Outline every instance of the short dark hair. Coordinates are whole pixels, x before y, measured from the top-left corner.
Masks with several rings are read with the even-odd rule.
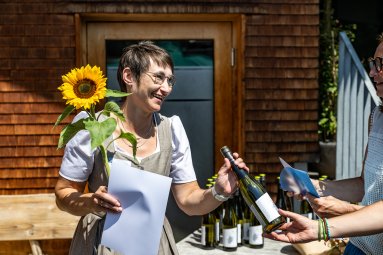
[[[383,42],[383,33],[381,33],[376,37],[378,38],[376,38],[379,44]]]
[[[122,73],[125,68],[129,67],[136,82],[139,83],[140,76],[149,69],[150,65],[150,60],[154,61],[158,65],[162,67],[170,67],[173,73],[174,71],[174,66],[172,58],[166,50],[156,45],[151,41],[143,41],[129,46],[123,49],[123,52],[120,58],[117,74],[117,79],[119,83],[121,91],[127,92],[126,85],[122,78]]]

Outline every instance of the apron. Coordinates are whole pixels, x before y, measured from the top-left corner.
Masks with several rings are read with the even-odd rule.
[[[154,116],[156,120],[160,146],[160,151],[153,154],[145,158],[138,164],[134,163],[133,158],[114,150],[113,144],[107,148],[108,161],[112,162],[114,158],[119,159],[127,160],[131,161],[133,167],[159,174],[169,177],[172,157],[172,138],[170,122],[167,118],[155,112]],[[99,215],[92,213],[81,217],[73,237],[70,248],[69,255],[118,255],[119,253],[101,245],[100,244],[106,213]],[[95,192],[99,186],[107,186],[108,182],[108,177],[102,161],[102,157],[100,151],[96,150],[94,157],[94,165],[93,170],[88,179],[88,187],[90,192]],[[159,247],[158,255],[178,255],[176,245],[171,227],[165,216]],[[109,144],[112,138],[108,138],[104,143],[105,148]]]

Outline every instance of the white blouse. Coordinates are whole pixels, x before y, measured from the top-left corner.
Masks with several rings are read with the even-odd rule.
[[[81,130],[66,145],[62,162],[59,174],[66,179],[77,182],[86,182],[92,171],[94,162],[93,154],[95,153],[95,149],[91,151],[90,138],[89,132],[85,130]],[[189,142],[185,130],[179,117],[175,115],[169,118],[171,124],[172,142],[172,149],[173,149],[170,173],[169,177],[173,179],[172,183],[185,183],[195,181],[196,177],[193,165]],[[82,118],[88,117],[85,112],[81,112],[74,118],[73,122],[75,122]],[[160,150],[158,140],[156,151]]]

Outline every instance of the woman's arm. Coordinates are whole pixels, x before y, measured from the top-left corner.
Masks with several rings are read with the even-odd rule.
[[[178,206],[182,210],[189,215],[202,215],[207,213],[213,210],[221,204],[222,202],[215,199],[212,193],[212,189],[201,189],[196,181],[180,184],[172,184],[172,191]],[[225,196],[229,196],[235,192],[237,188],[237,179],[235,175],[231,169],[230,163],[228,159],[224,159],[224,164],[218,172],[218,177],[214,188],[216,189],[217,193]],[[238,157],[238,153],[233,154],[236,159],[236,164],[240,167],[248,171],[248,169],[242,159]]]
[[[109,212],[121,212],[122,210],[121,206],[118,200],[114,198],[114,197],[107,193],[107,188],[104,186],[100,186],[98,190],[94,193],[83,193],[87,182],[74,182],[66,179],[61,176],[59,176],[58,180],[55,187],[56,203],[58,207],[62,210],[77,216],[83,216],[89,213]]]
[[[336,181],[324,181],[312,180],[312,181],[320,196],[332,196],[337,198],[341,200],[352,202],[360,202],[364,195],[364,180],[362,176],[358,177],[352,178]]]
[[[330,229],[331,237],[360,236],[369,235],[383,232],[383,201],[381,200],[352,213],[328,219]]]
[[[357,211],[347,214],[329,219],[327,219],[331,239],[332,238],[369,235],[383,232],[383,201],[380,201],[365,207]],[[279,210],[280,214],[291,219],[292,221],[281,226],[280,228],[281,232],[274,232],[264,235],[265,237],[285,242],[296,243],[308,242],[318,239],[318,234],[319,228],[318,221],[308,219],[308,218],[295,213],[281,210]]]

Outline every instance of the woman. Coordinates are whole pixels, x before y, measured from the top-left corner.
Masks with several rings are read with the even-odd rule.
[[[104,143],[108,144],[113,137],[118,137],[121,131],[133,133],[137,138],[137,162],[133,157],[132,147],[124,139],[117,139],[108,149],[108,157],[111,164],[114,158],[122,159],[130,161],[132,166],[173,178],[171,189],[178,206],[188,215],[202,215],[216,208],[237,189],[236,177],[230,170],[230,163],[226,158],[224,164],[219,171],[216,184],[212,189],[204,190],[199,187],[196,178],[192,163],[189,143],[183,126],[178,116],[168,118],[158,113],[166,97],[171,93],[175,80],[173,73],[174,66],[171,58],[166,51],[150,42],[145,41],[138,44],[129,46],[124,50],[120,60],[117,76],[122,91],[132,93],[125,100],[121,108],[127,120],[123,122],[116,118],[118,125],[110,140]],[[56,185],[56,195],[59,208],[72,214],[82,216],[71,245],[70,254],[111,254],[107,248],[99,246],[106,211],[118,213],[122,211],[119,201],[107,192],[107,178],[99,150],[90,151],[89,136],[86,131],[81,131],[67,144],[60,172],[60,176]],[[160,243],[159,254],[178,254],[172,232],[166,217]],[[235,153],[236,161],[239,166],[248,170],[242,160]],[[88,184],[89,193],[83,192]],[[80,113],[77,119],[82,117]]]

